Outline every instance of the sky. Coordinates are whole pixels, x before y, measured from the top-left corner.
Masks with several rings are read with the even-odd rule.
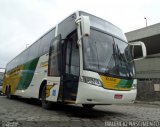
[[[143,18],[146,17],[148,25],[152,25],[160,22],[160,0],[0,0],[0,68],[4,68],[8,62],[21,52],[28,46],[35,42],[38,38],[65,18],[74,12],[78,10],[82,10],[102,18],[108,21],[122,29],[124,33],[127,32],[142,28],[146,26],[146,20]]]

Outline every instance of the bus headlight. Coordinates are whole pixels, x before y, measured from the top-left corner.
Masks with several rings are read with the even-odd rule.
[[[102,84],[100,80],[95,78],[88,77],[84,76],[82,76],[81,79],[82,82],[86,83],[97,86],[102,87]]]

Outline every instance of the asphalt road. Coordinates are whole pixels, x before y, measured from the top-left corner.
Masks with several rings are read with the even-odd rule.
[[[87,110],[81,107],[82,106],[64,105],[54,105],[53,109],[51,110],[46,110],[42,108],[41,107],[40,103],[38,100],[30,99],[19,98],[19,99],[10,100],[3,96],[3,98],[1,95],[0,100],[0,126],[5,127],[48,127],[52,126],[61,127],[70,127],[74,126],[85,127],[94,127],[98,126],[102,127],[115,126],[144,126],[148,125],[149,126],[160,126],[160,105],[140,104],[118,105],[95,106],[92,110]]]

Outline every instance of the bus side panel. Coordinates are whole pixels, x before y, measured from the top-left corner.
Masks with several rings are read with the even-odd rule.
[[[31,82],[36,68],[39,58],[37,58],[23,65],[23,70],[21,70],[21,72],[19,76],[20,76],[20,79],[16,88],[18,90],[23,90],[27,89]]]
[[[23,92],[19,90],[15,93],[17,94],[24,97],[34,98],[38,98],[39,96],[39,92],[40,86],[44,79],[45,80],[47,79],[48,65],[48,54],[44,54],[46,55],[41,56],[38,61],[37,65],[35,69],[34,74],[27,89],[26,88]]]
[[[11,71],[7,73],[5,73],[3,84],[3,87],[2,92],[5,93],[7,85],[8,86],[10,86],[11,90],[11,94],[14,95],[16,90],[16,88],[20,80],[21,74],[21,70],[23,70],[23,65],[19,66]]]
[[[37,63],[39,59],[40,58],[37,58],[33,60],[29,62],[28,62],[25,64],[19,66],[13,69],[9,72],[5,74],[3,86],[3,91],[5,94],[6,86],[9,85],[11,89],[11,94],[14,95],[17,89],[18,90],[23,90],[27,89],[31,82],[35,71],[36,65],[37,67]]]

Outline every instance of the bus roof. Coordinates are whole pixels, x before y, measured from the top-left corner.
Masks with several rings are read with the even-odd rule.
[[[79,14],[79,16],[84,15],[89,16],[91,21],[91,26],[95,27],[104,31],[117,37],[121,39],[122,40],[126,41],[126,38],[124,34],[122,33],[121,29],[109,22],[103,19],[93,15],[85,12],[83,11],[77,11],[73,13],[72,14],[65,18],[60,22],[57,24],[59,24],[69,17],[73,15]],[[20,53],[9,62],[6,67],[7,69],[7,67],[10,63],[24,52],[34,45],[37,42],[45,36],[56,28],[57,27],[53,27],[44,34],[40,37],[33,43],[27,48]]]

